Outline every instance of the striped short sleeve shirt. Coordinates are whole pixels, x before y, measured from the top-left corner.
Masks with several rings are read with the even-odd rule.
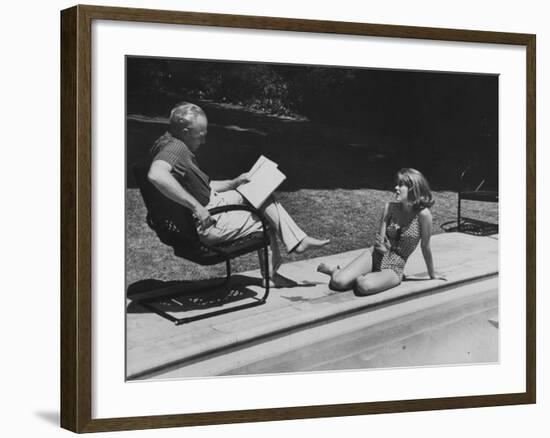
[[[189,149],[184,142],[173,136],[170,132],[165,132],[155,143],[151,149],[150,153],[153,161],[157,160],[161,160],[169,163],[172,167],[171,173],[176,179],[201,205],[206,206],[210,198],[210,179],[198,166],[195,155]]]

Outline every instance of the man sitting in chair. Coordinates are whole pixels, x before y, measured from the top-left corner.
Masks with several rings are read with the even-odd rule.
[[[199,106],[186,102],[175,105],[170,114],[170,129],[156,141],[151,150],[152,163],[148,173],[148,178],[155,187],[168,198],[190,209],[196,219],[199,238],[206,244],[214,244],[247,236],[262,229],[260,220],[248,211],[229,211],[212,217],[208,210],[214,207],[235,204],[245,204],[245,200],[235,188],[248,181],[248,174],[243,174],[234,179],[213,181],[198,167],[194,153],[205,142],[207,131],[207,119],[205,113]],[[278,276],[277,272],[282,260],[276,237],[279,237],[289,252],[301,253],[310,249],[326,245],[329,241],[309,237],[295,222],[281,205],[271,196],[265,202],[260,209],[271,226],[271,247],[269,264],[272,275],[271,284],[276,286],[282,282],[282,277]],[[261,266],[265,262],[260,255]]]

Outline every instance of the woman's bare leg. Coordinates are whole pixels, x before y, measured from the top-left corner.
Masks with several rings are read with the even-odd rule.
[[[343,291],[352,288],[357,278],[372,271],[372,255],[370,250],[366,250],[343,268],[337,267],[332,267],[323,263],[318,266],[318,271],[331,276],[331,279],[329,285],[333,290]]]
[[[380,272],[371,272],[358,277],[354,289],[355,293],[362,296],[375,294],[399,285],[401,281],[396,273],[393,270],[385,269]]]

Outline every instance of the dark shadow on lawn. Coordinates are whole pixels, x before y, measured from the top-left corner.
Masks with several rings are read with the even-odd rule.
[[[239,124],[226,120],[209,123],[207,142],[196,153],[199,166],[213,180],[231,179],[250,169],[260,155],[264,155],[276,162],[287,178],[280,187],[280,191],[292,191],[301,189],[364,188],[391,189],[395,163],[394,156],[396,152],[388,148],[384,150],[377,142],[358,139],[360,135],[347,128],[324,126],[310,122],[287,122],[263,116],[271,126],[263,131],[266,123],[244,122]],[[127,122],[127,187],[135,189],[136,185],[130,170],[135,163],[149,160],[149,151],[157,138],[161,136],[168,128],[167,124],[130,118]]]
[[[257,297],[257,293],[247,287],[252,286],[261,286],[261,279],[239,275],[235,275],[228,284],[220,286],[222,279],[213,279],[193,281],[164,281],[152,279],[141,280],[129,286],[127,292],[127,298],[132,301],[127,306],[127,313],[151,313],[149,310],[140,305],[140,301],[144,301],[166,312],[172,311],[176,312],[196,310],[218,307],[234,302]],[[203,289],[198,292],[194,289]]]
[[[259,156],[263,154],[277,163],[287,178],[280,187],[280,191],[293,191],[301,189],[356,189],[367,188],[392,191],[394,172],[401,167],[415,167],[424,172],[435,190],[455,190],[463,162],[468,162],[467,157],[458,153],[454,148],[424,150],[425,146],[397,132],[380,132],[366,125],[347,126],[306,120],[292,120],[255,113],[241,109],[200,102],[208,114],[209,124],[207,143],[197,151],[197,159],[202,170],[214,180],[233,178],[250,169]],[[156,139],[166,131],[168,126],[166,117],[150,117],[128,113],[126,134],[127,144],[127,187],[136,188],[130,167],[137,162],[149,159],[149,151]]]
[[[260,278],[241,275],[234,275],[228,284],[219,286],[223,279],[213,279],[193,281],[164,281],[152,279],[141,280],[129,286],[127,292],[127,298],[132,301],[127,306],[127,313],[150,313],[152,311],[140,305],[140,301],[144,301],[162,311],[167,312],[181,312],[214,308],[241,301],[259,299],[260,295],[248,287],[257,285],[263,295],[262,282]],[[311,287],[315,284],[297,282],[287,278],[284,285],[285,288],[300,287]],[[269,288],[272,292],[277,287]],[[198,293],[195,289],[202,289]]]
[[[446,232],[461,232],[467,234],[478,236],[489,236],[494,234],[498,234],[499,230],[498,224],[496,224],[478,220],[464,219],[460,225],[460,231],[456,220],[452,221],[446,222],[440,225],[441,229]]]

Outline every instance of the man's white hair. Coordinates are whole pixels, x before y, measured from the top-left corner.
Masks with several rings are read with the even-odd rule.
[[[171,129],[174,133],[182,130],[189,127],[194,123],[198,116],[205,116],[204,111],[198,106],[194,104],[186,102],[183,102],[176,105],[171,111],[169,120]]]

